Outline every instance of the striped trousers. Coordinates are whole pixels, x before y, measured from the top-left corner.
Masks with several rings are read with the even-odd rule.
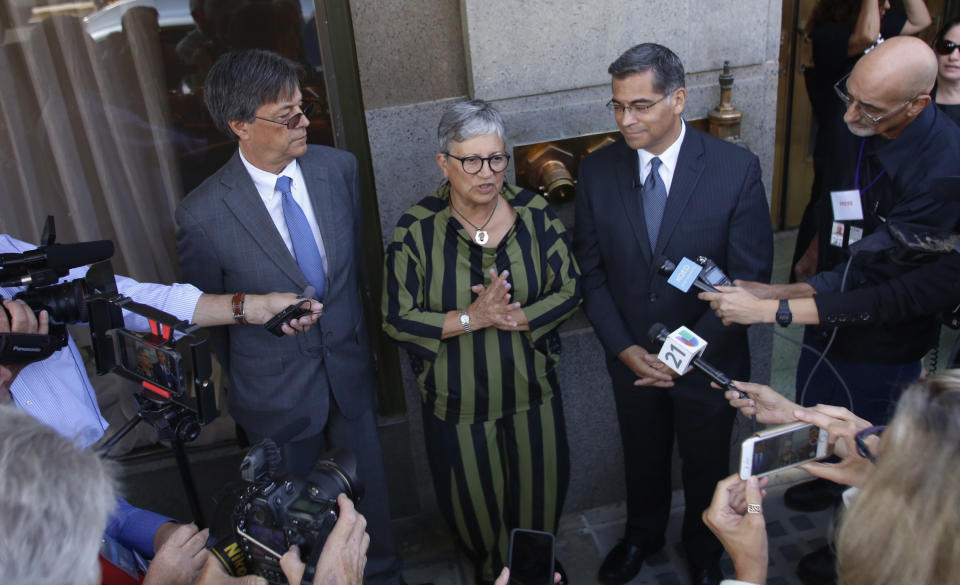
[[[429,408],[423,407],[423,422],[427,453],[440,510],[445,519],[454,530],[474,563],[480,580],[492,582],[507,562],[510,531],[515,527],[555,532],[569,483],[569,452],[560,395],[555,394],[551,399],[526,411],[499,419],[469,424],[450,423],[437,419]]]

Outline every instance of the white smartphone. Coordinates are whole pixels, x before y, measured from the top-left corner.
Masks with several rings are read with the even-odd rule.
[[[811,424],[798,422],[769,428],[759,432],[743,441],[741,449],[740,477],[745,480],[752,476],[764,476],[811,461],[825,457],[827,453],[827,445],[828,433]]]

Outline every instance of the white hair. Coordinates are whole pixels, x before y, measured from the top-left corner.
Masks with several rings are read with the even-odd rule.
[[[89,451],[83,451],[49,427],[11,406],[0,406],[0,538],[0,570],[3,582],[36,585],[88,585],[99,583],[100,571],[98,552],[108,518],[115,504],[115,485],[111,466]]]

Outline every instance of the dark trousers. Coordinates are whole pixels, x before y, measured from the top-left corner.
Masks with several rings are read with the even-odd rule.
[[[613,363],[611,371],[622,442],[627,492],[627,524],[624,536],[626,541],[651,553],[664,546],[671,501],[671,465],[674,436],[677,440],[682,466],[681,473],[686,507],[682,525],[682,540],[689,561],[699,567],[706,567],[718,561],[723,551],[722,546],[701,520],[701,514],[709,506],[717,482],[729,475],[729,443],[735,412],[723,398],[722,391],[710,388],[708,380],[696,371],[677,379],[675,387],[665,389],[632,386],[636,376],[618,363]]]
[[[804,406],[823,404],[847,407],[858,416],[876,424],[886,424],[893,415],[894,407],[906,386],[919,378],[921,367],[919,360],[908,363],[881,363],[853,362],[834,357],[828,353],[826,357],[837,371],[849,390],[849,395],[838,378],[825,362],[813,369],[820,356],[804,348],[798,363],[796,379],[796,401]],[[822,352],[823,348],[817,335],[811,327],[804,331],[804,343]]]
[[[515,527],[555,532],[569,483],[569,451],[560,396],[554,396],[551,400],[527,411],[495,420],[469,424],[448,423],[438,419],[424,406],[423,415],[426,448],[440,510],[475,564],[481,580],[492,581],[507,563],[510,531]]]
[[[351,450],[356,455],[358,479],[364,488],[364,495],[358,509],[367,520],[367,531],[370,535],[370,544],[364,582],[368,584],[385,585],[397,585],[403,583],[401,574],[402,562],[397,554],[392,529],[388,491],[384,471],[375,413],[371,408],[355,419],[346,419],[331,396],[328,419],[322,434],[282,444],[284,462],[289,472],[302,476],[309,472],[323,453],[332,448],[340,447]],[[248,432],[252,444],[262,439]]]

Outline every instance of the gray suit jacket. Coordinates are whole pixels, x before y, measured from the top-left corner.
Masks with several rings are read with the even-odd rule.
[[[307,334],[277,338],[258,325],[219,327],[218,353],[231,374],[229,401],[231,414],[249,433],[269,437],[303,424],[296,419],[306,418],[308,425],[295,438],[306,438],[324,430],[332,395],[346,418],[354,418],[372,407],[376,382],[359,289],[361,232],[361,207],[357,160],[351,153],[313,144],[299,161],[322,236],[328,264],[323,316]],[[184,279],[207,293],[223,294],[236,293],[302,292],[308,283],[272,221],[238,153],[185,198],[176,211],[178,249]]]

